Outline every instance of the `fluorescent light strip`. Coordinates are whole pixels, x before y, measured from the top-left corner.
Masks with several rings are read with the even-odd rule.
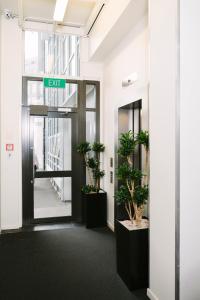
[[[57,0],[56,2],[54,14],[54,17],[53,17],[55,21],[63,21],[66,9],[68,4],[68,0]]]

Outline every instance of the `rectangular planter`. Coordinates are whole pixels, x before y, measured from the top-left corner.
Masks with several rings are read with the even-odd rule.
[[[83,221],[86,225],[87,228],[103,227],[107,226],[107,196],[106,192],[99,192],[101,193],[96,193],[86,194],[82,193],[83,207]]]
[[[149,265],[149,251],[148,247],[149,241],[148,243],[149,230],[148,228],[142,229],[133,230],[129,230],[123,225],[118,221],[116,221],[115,229],[116,233],[117,258],[117,271],[119,275],[131,291],[132,290],[148,287]]]

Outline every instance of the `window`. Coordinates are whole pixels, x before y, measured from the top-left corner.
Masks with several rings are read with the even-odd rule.
[[[53,34],[42,32],[29,31],[25,31],[25,64],[24,68],[26,74],[36,74],[40,75],[44,74],[55,75],[80,76],[80,57],[79,48],[80,39],[78,36],[70,35],[57,34]]]
[[[96,85],[92,84],[86,84],[86,140],[91,143],[93,143],[97,140],[96,131],[97,120],[96,109],[96,100],[97,102],[96,95]]]
[[[76,108],[78,105],[78,85],[74,83],[66,83],[66,88],[64,89],[52,88],[44,88],[43,86],[43,82],[41,81],[28,81],[28,105],[46,105],[52,107],[59,107]]]

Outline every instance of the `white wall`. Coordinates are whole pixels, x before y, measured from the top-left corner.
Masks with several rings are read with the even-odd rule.
[[[126,9],[127,6],[131,0],[117,0],[119,1],[114,0],[111,0],[107,1],[102,13],[101,13],[95,26],[94,30],[92,30],[90,36],[91,40],[90,45],[90,56],[93,56],[94,54],[102,43],[106,36],[112,28],[117,21],[122,12]]]
[[[167,300],[171,300],[175,299],[175,124],[175,112],[177,97],[177,55],[178,51],[177,10],[177,1],[173,0],[150,0],[149,11],[150,47],[150,72],[149,79],[150,83],[149,100],[149,109],[150,113],[149,117],[150,135],[150,289],[147,291],[151,299]]]
[[[121,41],[115,48],[113,51],[108,54],[107,58],[104,62],[103,109],[102,113],[103,115],[103,141],[106,147],[104,158],[104,166],[106,173],[104,181],[104,187],[108,194],[108,222],[111,228],[114,226],[114,184],[110,184],[110,171],[115,169],[110,169],[110,157],[114,158],[115,142],[115,134],[117,134],[117,123],[115,119],[116,112],[119,107],[138,100],[142,98],[143,102],[143,128],[147,128],[148,125],[146,121],[148,114],[147,110],[148,108],[148,85],[147,81],[148,69],[148,39],[147,16],[144,16],[138,23]],[[133,85],[128,87],[122,87],[122,80],[133,72],[137,72],[139,77],[137,82]]]
[[[103,64],[100,62],[96,62],[90,61],[89,56],[89,47],[90,41],[88,37],[83,36],[80,40],[80,75],[81,79],[85,80],[90,79],[100,81],[102,81],[103,71]]]
[[[124,37],[138,22],[140,20],[147,10],[148,0],[109,0],[104,7],[95,24],[90,34],[90,45],[89,49],[90,57],[94,60],[104,60],[108,54]]]
[[[1,158],[2,152],[1,136],[1,129],[0,131],[0,158]],[[0,234],[1,232],[1,194],[0,196]],[[0,93],[1,93],[1,82],[2,74],[0,70]],[[1,71],[1,46],[0,47],[0,69]],[[0,42],[1,40],[1,34],[2,36],[1,29],[1,19],[0,22]],[[1,193],[1,179],[0,181],[0,195]],[[1,169],[1,159],[0,160],[0,171]],[[1,95],[0,97],[0,104],[1,102]],[[1,127],[1,122],[0,124],[0,129]],[[1,175],[1,170],[0,172],[0,177]],[[1,108],[1,104],[0,106]]]
[[[1,50],[1,90],[0,94],[1,116],[1,191],[1,228],[4,229],[16,228],[21,227],[22,221],[22,190],[21,161],[21,92],[22,80],[21,76],[22,72],[22,34],[17,24],[17,20],[7,20],[1,16],[0,20],[1,24],[0,44]],[[10,158],[5,148],[7,143],[14,144],[14,150]]]
[[[199,17],[200,5],[199,1],[193,0],[182,0],[180,3],[180,63],[180,167],[180,256],[180,300],[196,300],[200,299],[200,286],[199,282],[200,270],[200,238],[199,213],[200,209],[199,180],[200,161],[199,148],[200,138],[199,134],[200,122],[200,98],[199,79],[200,59],[199,55],[200,51],[200,19]]]

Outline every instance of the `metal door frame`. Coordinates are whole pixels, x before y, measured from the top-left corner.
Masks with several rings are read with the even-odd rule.
[[[86,183],[86,172],[80,156],[76,150],[76,145],[86,139],[86,111],[96,111],[96,140],[99,141],[100,135],[100,84],[98,81],[86,80],[78,80],[66,79],[66,83],[73,83],[78,85],[78,103],[77,108],[72,108],[68,115],[72,118],[74,134],[72,134],[73,141],[72,142],[72,217],[60,217],[40,219],[33,219],[33,208],[34,210],[33,201],[33,186],[30,181],[33,180],[33,158],[30,153],[31,147],[30,142],[30,107],[28,104],[27,86],[28,81],[43,81],[43,77],[35,77],[25,76],[23,78],[22,113],[22,194],[23,212],[22,210],[23,218],[23,225],[28,225],[33,223],[54,222],[71,222],[69,221],[81,222],[82,218],[81,187]],[[96,109],[86,109],[86,84],[96,85]]]

